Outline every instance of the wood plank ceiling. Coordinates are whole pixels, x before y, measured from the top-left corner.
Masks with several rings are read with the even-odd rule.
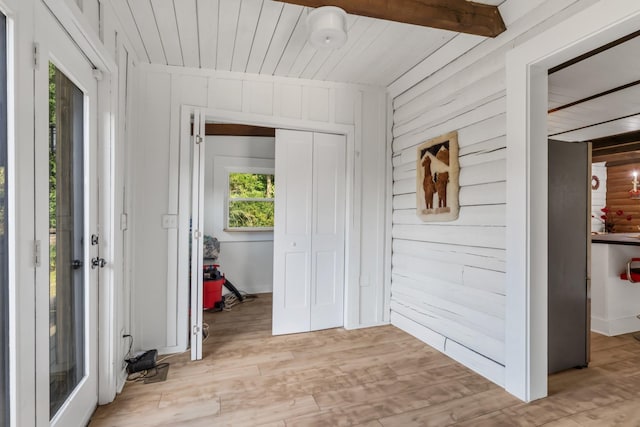
[[[362,84],[386,87],[461,33],[431,28],[348,14],[348,42],[338,50],[317,50],[306,41],[306,17],[310,8],[271,0],[110,0],[140,60],[148,63],[330,81]],[[506,0],[482,0],[476,3],[498,6]]]
[[[623,143],[628,145],[640,138],[640,68],[640,56],[636,55],[640,47],[640,31],[594,52],[567,64],[558,70],[552,70],[549,76],[549,99],[548,132],[550,138],[565,141],[594,141],[594,160],[598,149]],[[615,152],[620,155],[620,149]]]

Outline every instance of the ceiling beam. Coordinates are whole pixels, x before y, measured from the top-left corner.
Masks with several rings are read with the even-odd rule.
[[[273,128],[256,126],[251,125],[237,124],[205,123],[205,134],[208,136],[212,135],[225,136],[244,136],[267,137],[275,137],[275,129]]]
[[[593,150],[596,150],[609,147],[623,145],[631,143],[640,143],[640,130],[628,132],[604,137],[590,140],[592,144]]]
[[[489,37],[495,37],[505,31],[506,27],[497,6],[488,5],[461,0],[325,0],[280,0],[284,2],[315,8],[323,6],[337,6],[352,14],[393,21]]]
[[[640,141],[635,143],[628,143],[628,144],[612,146],[604,148],[592,149],[592,156],[595,157],[608,156],[616,154],[628,154],[640,151]]]
[[[242,136],[265,137],[275,137],[275,129],[273,128],[256,126],[251,125],[237,124],[211,123],[205,123],[205,136]],[[193,133],[193,125],[192,127],[192,135]]]
[[[619,162],[637,162],[640,157],[640,131],[633,131],[624,133],[600,138],[591,140],[592,146],[592,162],[614,162],[611,164],[622,164]]]
[[[606,162],[605,166],[607,167],[620,166],[632,164],[637,164],[640,160],[640,155],[636,155],[636,157],[627,157],[623,159],[622,158],[618,159],[604,158],[606,159],[600,159],[597,161],[593,161],[594,163],[596,162],[600,162],[604,161]]]

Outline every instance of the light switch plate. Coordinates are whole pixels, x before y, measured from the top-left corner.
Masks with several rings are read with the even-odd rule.
[[[163,215],[162,216],[162,228],[167,229],[173,229],[177,228],[177,215],[165,214]]]

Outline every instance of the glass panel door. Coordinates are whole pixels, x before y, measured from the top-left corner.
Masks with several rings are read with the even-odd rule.
[[[39,425],[62,426],[83,425],[87,423],[97,404],[98,282],[98,268],[92,268],[92,260],[99,260],[98,245],[91,243],[98,230],[97,105],[97,82],[93,75],[93,67],[42,2],[36,2],[36,41],[39,47],[39,63],[35,70],[35,126],[36,240],[40,245],[40,262],[36,268],[36,416]]]
[[[85,374],[84,353],[84,295],[85,283],[84,270],[86,266],[84,260],[84,137],[84,93],[51,62],[49,68],[49,133],[49,329],[49,357],[50,417],[54,416],[73,391]]]

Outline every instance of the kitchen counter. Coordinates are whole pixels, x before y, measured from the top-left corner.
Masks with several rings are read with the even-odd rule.
[[[591,238],[592,243],[606,244],[625,245],[629,245],[640,246],[640,233],[609,233],[607,234],[593,234]]]
[[[591,255],[591,330],[606,335],[611,336],[640,331],[640,320],[636,317],[640,312],[640,283],[633,283],[620,279],[620,273],[624,272],[628,261],[632,258],[640,258],[640,239],[637,233],[612,233],[592,236]]]

